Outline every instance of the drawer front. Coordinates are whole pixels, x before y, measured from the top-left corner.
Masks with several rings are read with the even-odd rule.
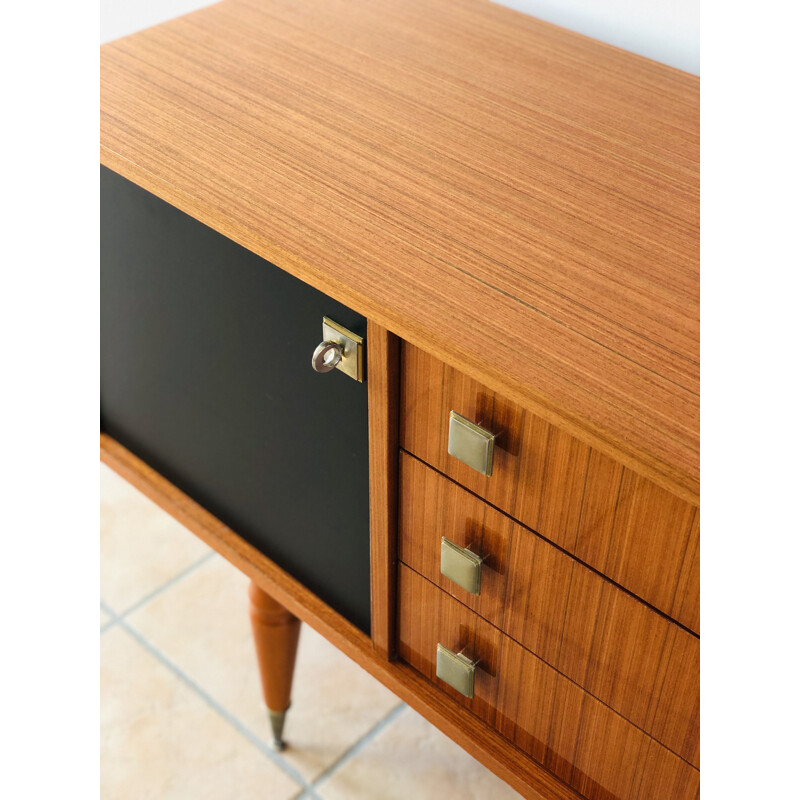
[[[509,573],[509,553],[515,522],[407,453],[401,453],[399,477],[398,559],[447,591],[498,628],[504,628],[505,603]],[[460,547],[473,551],[482,558],[479,594],[470,593],[440,572],[443,537]]]
[[[413,346],[404,343],[402,358],[401,438],[402,447],[612,579],[691,630],[699,632],[699,510],[618,463]],[[494,434],[491,476],[486,476],[448,453],[451,411]]]
[[[365,632],[370,626],[369,500],[367,386],[337,371],[322,375],[312,371],[311,356],[321,337],[323,316],[329,316],[359,335],[365,335],[367,320],[109,170],[101,171],[101,422],[104,430],[244,537]]]
[[[616,711],[695,766],[699,766],[699,639],[579,562],[408,454],[401,454],[398,558]],[[441,537],[482,557],[479,595],[472,594],[441,573]]]
[[[423,577],[401,563],[398,575],[398,650],[400,656],[447,694],[453,697],[590,800],[694,800],[699,789],[699,771],[646,734]],[[437,645],[476,661],[473,698],[468,699],[436,677]]]

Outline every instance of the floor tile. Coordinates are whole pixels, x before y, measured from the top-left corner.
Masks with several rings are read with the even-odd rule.
[[[101,508],[101,598],[109,608],[118,614],[122,614],[140,600],[189,567],[211,551],[204,543],[106,466],[101,464],[100,484]]]
[[[443,798],[458,798],[462,800],[518,800],[522,797],[411,709],[406,709],[315,790],[320,800],[352,800],[357,797],[373,800],[439,800]]]
[[[221,558],[206,563],[128,617],[129,624],[160,650],[217,702],[265,742],[270,738],[267,718],[262,698],[248,615],[247,578]],[[301,632],[291,708],[287,716],[285,734],[289,747],[280,755],[307,780],[312,781],[400,703],[397,697],[305,624]]]
[[[115,626],[101,638],[101,795],[104,800],[187,800],[286,800],[299,794],[299,787],[262,752],[220,716],[195,692],[120,626]]]

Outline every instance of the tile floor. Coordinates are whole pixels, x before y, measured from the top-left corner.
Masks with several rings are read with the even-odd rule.
[[[196,800],[400,800],[450,797],[508,800],[520,797],[309,627],[302,627],[291,708],[286,725],[287,749],[278,755],[269,748],[268,722],[261,695],[247,612],[247,578],[105,466],[101,466],[101,797],[105,800],[154,800],[161,798]]]

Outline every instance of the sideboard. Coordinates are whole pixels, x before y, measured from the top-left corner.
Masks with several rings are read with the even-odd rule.
[[[280,747],[300,622],[308,623],[526,797],[548,800],[693,800],[699,791],[699,78],[481,0],[228,0],[109,44],[101,50],[101,458],[250,577],[251,619],[267,709]]]

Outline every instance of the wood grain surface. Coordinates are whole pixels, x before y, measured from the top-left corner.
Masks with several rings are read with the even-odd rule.
[[[405,452],[401,452],[397,552],[398,559],[441,587],[494,625],[505,630],[507,588],[511,566],[509,562],[510,551],[515,525],[514,521]],[[439,573],[442,536],[482,556],[480,595],[471,594]]]
[[[577,561],[408,454],[401,455],[398,554],[401,561],[444,590],[506,634],[687,761],[699,768],[699,639]],[[475,597],[440,573],[440,544],[442,535],[482,556],[481,593]]]
[[[581,800],[580,795],[546,769],[529,758],[524,753],[491,727],[464,709],[461,704],[446,696],[410,666],[398,661],[387,661],[374,647],[371,639],[241,537],[125,448],[105,434],[100,434],[101,460],[249,577],[256,585],[375,677],[463,748],[529,800]]]
[[[396,594],[398,459],[399,383],[399,341],[395,336],[368,320],[366,349],[367,357],[369,448],[371,636],[375,648],[385,658],[392,658],[395,647],[395,604]]]
[[[398,580],[398,653],[448,695],[497,729],[590,800],[693,800],[699,788],[699,771],[572,682],[411,569],[400,564]],[[435,676],[437,642],[480,662],[476,670],[474,698],[466,699]]]
[[[401,363],[401,446],[594,568],[687,627],[699,632],[699,571],[697,567],[698,509],[638,474],[414,346],[403,345]],[[451,409],[496,434],[492,477],[486,477],[448,454],[448,416]]]
[[[285,712],[290,706],[295,664],[301,625],[300,620],[286,609],[256,583],[251,581],[248,592],[249,600],[249,612],[265,704],[269,712]]]
[[[695,504],[699,493],[698,195],[699,81],[694,77],[481,0],[262,0],[230,0],[104,46],[101,57],[101,162],[403,338],[429,351],[561,429]]]

